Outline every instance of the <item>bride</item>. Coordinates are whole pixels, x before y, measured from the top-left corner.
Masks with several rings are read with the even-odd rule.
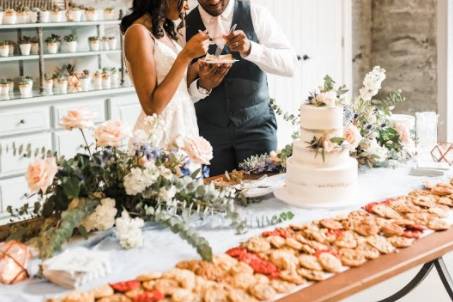
[[[125,41],[124,45],[126,64],[140,102],[142,109],[135,126],[135,130],[143,129],[146,116],[155,114],[159,115],[164,127],[165,134],[159,144],[162,148],[166,146],[179,136],[187,137],[198,136],[198,129],[194,105],[188,90],[187,77],[195,76],[188,68],[193,60],[206,54],[209,46],[209,38],[207,33],[201,32],[188,41],[183,49],[177,42],[178,34],[175,21],[182,19],[187,6],[186,0],[134,0],[131,13],[122,19],[121,26]]]

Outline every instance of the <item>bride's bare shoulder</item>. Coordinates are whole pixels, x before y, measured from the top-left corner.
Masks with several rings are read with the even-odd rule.
[[[147,41],[152,40],[150,31],[149,30],[145,25],[138,23],[134,23],[127,29],[124,35],[126,43],[129,41],[130,42],[134,42]]]

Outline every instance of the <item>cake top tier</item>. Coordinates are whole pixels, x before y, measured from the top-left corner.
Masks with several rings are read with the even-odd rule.
[[[313,105],[305,104],[301,106],[300,114],[301,128],[311,130],[322,130],[343,129],[343,106],[327,107],[318,107]]]

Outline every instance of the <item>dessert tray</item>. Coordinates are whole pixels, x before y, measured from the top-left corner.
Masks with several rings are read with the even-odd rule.
[[[359,209],[342,215],[301,224],[292,224],[286,227],[264,232],[214,257],[212,262],[193,260],[179,262],[174,269],[164,273],[147,273],[129,281],[114,283],[86,292],[73,292],[63,297],[48,299],[54,302],[66,301],[77,302],[96,301],[100,302],[119,301],[131,302],[140,301],[226,301],[236,302],[259,301],[273,301],[352,268],[361,266],[371,260],[408,248],[419,239],[434,233],[448,230],[453,222],[453,179],[448,183],[430,185],[405,195],[377,202],[370,203]]]

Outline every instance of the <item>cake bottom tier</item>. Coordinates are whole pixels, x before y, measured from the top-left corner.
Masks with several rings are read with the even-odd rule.
[[[311,165],[303,165],[290,158],[287,165],[286,186],[287,193],[295,199],[300,200],[306,206],[311,204],[315,206],[321,203],[337,204],[341,208],[341,203],[350,202],[357,196],[358,164],[356,160],[351,158],[336,166],[332,167],[322,167],[316,168]]]

